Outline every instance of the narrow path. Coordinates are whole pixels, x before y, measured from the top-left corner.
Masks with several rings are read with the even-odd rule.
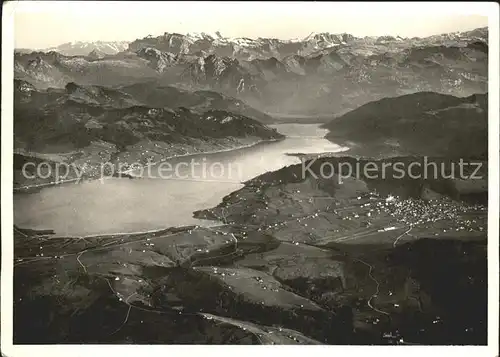
[[[368,276],[376,283],[376,289],[375,293],[371,296],[367,303],[370,308],[375,311],[379,313],[386,314],[384,315],[390,316],[390,314],[384,311],[378,309],[372,305],[372,303],[373,299],[377,297],[380,291],[380,284],[376,278],[372,275],[373,267],[372,265],[360,259],[356,258],[353,258],[357,261],[363,264],[369,268]]]
[[[397,244],[400,239],[406,235],[412,230],[413,226],[410,226],[409,229],[396,238],[393,244],[393,247],[396,247]]]

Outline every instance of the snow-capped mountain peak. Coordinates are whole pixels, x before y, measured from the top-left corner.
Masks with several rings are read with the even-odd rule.
[[[97,41],[93,42],[79,41],[73,41],[54,47],[43,50],[45,52],[55,51],[64,55],[71,56],[84,56],[94,51],[108,55],[112,55],[125,50],[128,48],[128,41]]]

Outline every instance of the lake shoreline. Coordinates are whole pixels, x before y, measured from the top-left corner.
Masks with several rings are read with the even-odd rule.
[[[172,159],[176,159],[186,157],[188,158],[203,155],[209,155],[228,152],[241,150],[244,149],[251,148],[258,145],[277,142],[285,140],[286,136],[282,138],[261,140],[254,143],[231,148],[194,153],[189,153],[178,155],[174,155],[164,158],[163,160],[145,165],[145,169],[162,163],[168,160]],[[130,172],[133,172],[133,168],[125,171],[117,173],[118,175],[123,174],[130,175]],[[133,176],[131,178],[137,178],[139,177]]]
[[[130,169],[125,171],[116,173],[109,176],[85,178],[87,179],[78,178],[56,182],[51,182],[34,185],[31,185],[19,187],[13,187],[13,194],[26,194],[38,192],[44,188],[47,188],[72,183],[77,184],[85,180],[85,182],[110,178],[121,178],[136,179],[141,177],[139,176],[134,176],[130,174],[134,169]],[[243,145],[231,148],[216,150],[194,153],[189,153],[177,155],[172,155],[164,158],[163,160],[145,165],[145,169],[169,160],[185,157],[204,155],[209,155],[234,151],[245,149],[264,144],[277,142],[285,140],[286,136],[282,138],[261,140],[259,140],[251,144]]]

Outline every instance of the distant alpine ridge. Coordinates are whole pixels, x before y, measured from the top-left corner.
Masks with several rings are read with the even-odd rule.
[[[479,28],[471,31],[450,33],[437,35],[424,38],[406,38],[398,36],[378,36],[356,37],[350,34],[312,33],[302,39],[283,40],[271,38],[264,38],[252,39],[243,37],[237,38],[223,37],[219,31],[213,34],[203,33],[190,33],[185,35],[176,33],[165,33],[161,36],[154,37],[150,35],[144,38],[131,41],[102,41],[90,42],[78,41],[65,43],[55,47],[47,48],[43,52],[55,51],[68,56],[85,56],[94,51],[109,55],[128,50],[134,52],[145,47],[153,47],[166,52],[189,54],[196,54],[200,51],[208,53],[215,53],[222,56],[230,56],[250,59],[254,57],[281,57],[293,54],[308,55],[316,51],[337,46],[363,42],[367,44],[378,44],[396,42],[407,42],[412,41],[416,44],[423,45],[437,44],[452,45],[458,42],[474,40],[488,43],[488,35],[487,28]]]
[[[424,38],[403,38],[398,36],[362,37],[356,37],[350,34],[312,33],[303,39],[283,40],[272,38],[262,38],[252,39],[243,37],[239,38],[230,38],[224,37],[218,32],[212,35],[204,33],[183,35],[176,33],[164,33],[164,35],[155,37],[150,36],[130,42],[128,50],[135,52],[145,47],[154,47],[161,51],[184,54],[198,55],[212,53],[222,56],[227,56],[239,59],[249,59],[275,57],[279,59],[291,55],[307,56],[324,49],[332,49],[339,46],[390,44],[397,45],[397,43],[416,46],[441,44],[449,46],[472,41],[478,41],[487,42],[488,33],[486,28],[480,28],[472,31],[451,33],[431,36]]]
[[[87,55],[93,52],[100,54],[106,55],[110,55],[115,54],[119,52],[127,50],[128,46],[128,41],[105,41],[87,42],[78,41],[74,42],[70,42],[62,44],[56,47],[51,47],[42,51],[45,52],[55,51],[68,56],[82,56]]]
[[[424,91],[463,96],[486,92],[488,72],[488,28],[480,28],[472,31],[437,35],[424,38],[406,38],[390,36],[372,37],[357,37],[347,34],[314,33],[300,40],[283,40],[268,38],[227,38],[219,34],[183,34],[169,33],[156,37],[150,36],[127,43],[96,42],[90,43],[76,42],[37,52],[17,51],[15,55],[15,78],[27,81],[40,89],[52,87],[63,88],[71,81],[82,85],[123,86],[143,82],[171,86],[190,91],[214,91],[240,100],[264,113],[295,115],[339,115],[374,100]]]

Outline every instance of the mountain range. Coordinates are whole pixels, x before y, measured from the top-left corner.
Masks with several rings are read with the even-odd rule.
[[[55,51],[68,56],[72,56],[87,55],[93,52],[100,53],[104,55],[108,55],[115,54],[122,51],[126,50],[128,47],[128,41],[99,41],[91,42],[79,41],[75,41],[62,44],[61,45],[45,49],[44,52],[48,52]]]
[[[220,35],[196,34],[186,35],[169,33],[156,37],[150,36],[127,43],[115,44],[99,42],[92,45],[81,43],[67,44],[44,51],[33,52],[19,51],[15,53],[15,77],[30,82],[38,88],[63,87],[71,81],[83,85],[124,86],[142,82],[153,82],[161,86],[172,86],[189,91],[210,90],[239,99],[262,112],[274,115],[339,115],[373,100],[423,91],[429,91],[460,96],[466,96],[487,91],[488,45],[488,28],[481,28],[469,32],[445,34],[422,38],[405,38],[389,36],[359,38],[348,34],[312,34],[301,40],[282,40],[266,38],[251,39],[245,38],[228,39]]]

